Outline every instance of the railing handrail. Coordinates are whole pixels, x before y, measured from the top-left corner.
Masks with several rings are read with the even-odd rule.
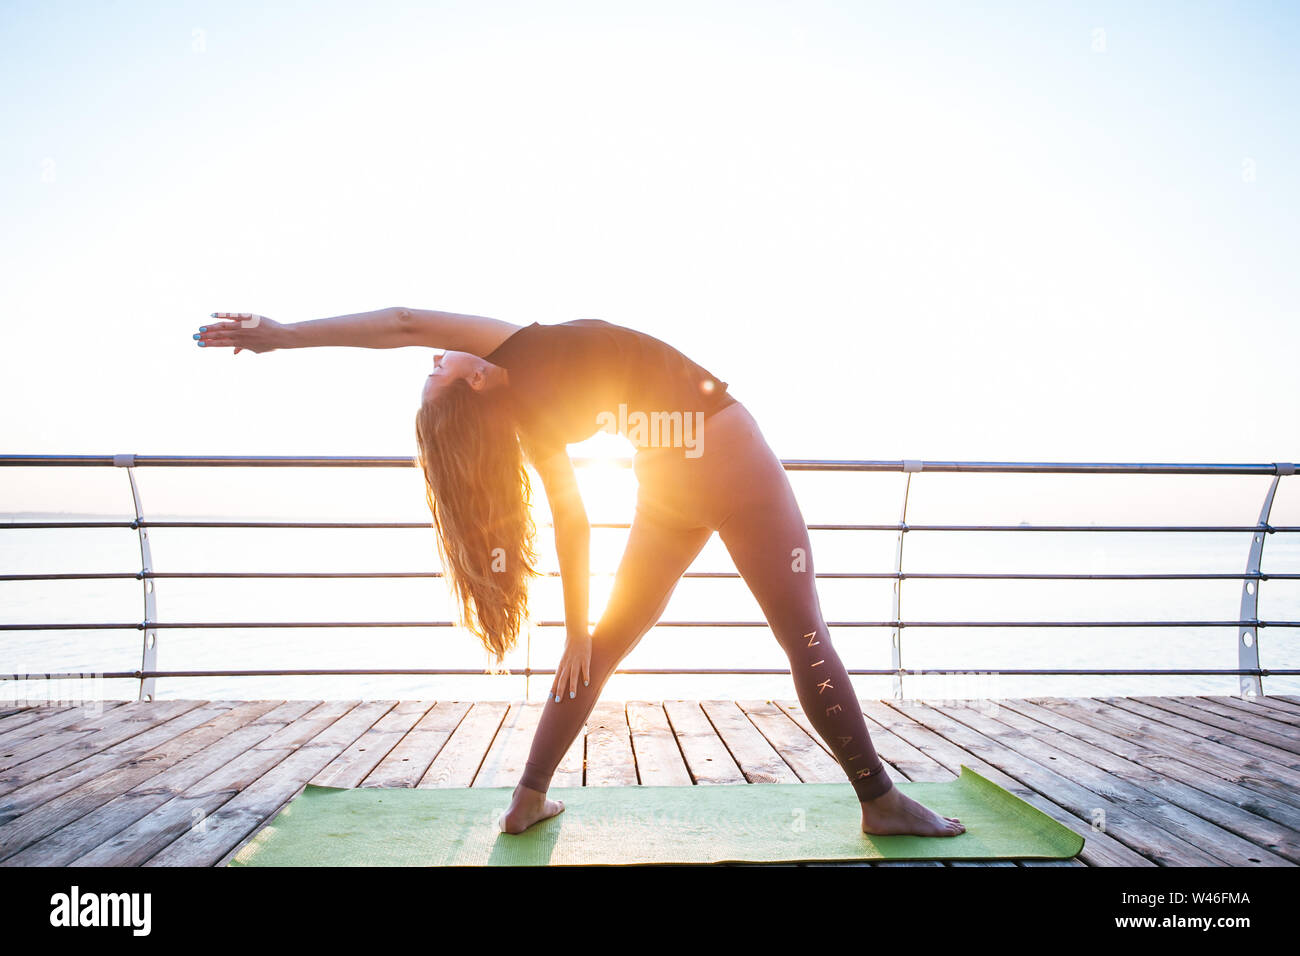
[[[1262,677],[1300,674],[1297,670],[1262,668],[1255,634],[1261,627],[1300,628],[1300,622],[1258,620],[1258,581],[1300,579],[1300,574],[1265,574],[1260,568],[1263,541],[1268,534],[1300,531],[1300,527],[1269,525],[1268,518],[1279,478],[1297,473],[1295,463],[1156,463],[897,461],[781,460],[786,471],[855,472],[902,472],[907,475],[900,521],[890,524],[808,524],[810,530],[890,531],[898,533],[897,563],[894,572],[815,572],[817,578],[889,578],[894,580],[894,615],[889,621],[828,621],[830,627],[892,627],[893,666],[888,669],[849,669],[849,674],[894,676],[895,697],[901,699],[903,676],[942,673],[1053,675],[1238,675],[1243,696],[1263,695]],[[925,472],[1228,475],[1273,476],[1257,525],[1009,525],[911,524],[905,518],[912,474]],[[414,456],[270,456],[130,455],[0,455],[0,466],[83,467],[124,467],[130,481],[135,518],[125,521],[0,521],[0,529],[125,528],[137,531],[142,552],[140,572],[0,574],[0,581],[18,581],[134,578],[142,581],[145,614],[139,623],[0,624],[0,631],[78,629],[136,629],[145,632],[140,669],[102,673],[98,677],[140,679],[142,699],[153,699],[154,681],[159,677],[330,675],[484,675],[478,669],[321,669],[161,671],[156,668],[157,630],[170,628],[455,627],[453,621],[301,622],[164,622],[156,619],[153,581],[174,578],[358,578],[443,577],[442,572],[162,572],[153,570],[148,537],[149,528],[215,528],[430,529],[430,522],[172,521],[146,520],[134,474],[135,467],[416,467]],[[917,531],[1134,532],[1251,533],[1252,545],[1244,573],[1070,573],[906,572],[902,566],[904,536]],[[902,666],[901,633],[908,627],[1227,627],[1239,627],[1238,669],[915,669]],[[901,612],[901,585],[906,578],[1038,580],[1175,580],[1234,579],[1243,581],[1242,612],[1236,621],[908,621]],[[788,673],[785,669],[745,668],[619,668],[621,674],[693,674],[772,675]],[[657,627],[767,627],[766,621],[659,621]],[[601,458],[576,456],[573,464],[631,467],[631,457]],[[0,679],[59,679],[84,675],[62,674],[0,674]],[[513,676],[552,675],[555,669],[532,668],[530,659],[523,668],[505,672]],[[739,572],[686,572],[685,578],[739,578]],[[629,528],[629,523],[592,523],[593,528]],[[538,627],[564,627],[562,621],[533,621]]]
[[[1296,463],[1122,463],[887,460],[781,459],[786,470],[843,471],[875,471],[993,473],[1094,473],[1288,475],[1295,474]],[[142,455],[132,454],[88,455],[0,454],[0,466],[115,466],[212,467],[415,467],[414,456],[390,456]],[[631,456],[596,457],[573,456],[575,466],[594,464],[631,467]]]
[[[840,524],[808,523],[808,530],[887,531],[960,531],[1003,532],[1036,531],[1061,532],[1120,532],[1139,533],[1152,532],[1241,533],[1263,531],[1269,533],[1298,531],[1298,526],[1248,525],[1215,525],[1205,526],[1183,525],[951,525],[927,525],[901,522],[892,524]],[[290,528],[347,529],[380,529],[384,530],[417,529],[426,530],[432,526],[428,522],[224,521],[174,521],[124,520],[108,521],[0,522],[0,527],[44,529],[57,528],[255,528],[278,529]],[[589,522],[591,528],[630,528],[627,522]]]
[[[20,680],[33,679],[83,679],[92,676],[101,679],[147,679],[163,677],[288,676],[485,676],[482,670],[469,668],[389,668],[385,669],[322,669],[123,671],[87,673],[77,672],[17,674],[0,674],[0,679]],[[1163,675],[1187,676],[1194,675],[1224,676],[1239,675],[1266,676],[1300,676],[1300,669],[1261,669],[1249,670],[1224,668],[1178,669],[1068,669],[1022,668],[1013,669],[931,668],[927,669],[903,669],[906,675],[925,676],[942,675],[1009,675],[1140,676]],[[663,676],[700,675],[780,676],[789,674],[789,668],[618,668],[618,674]],[[527,667],[506,671],[502,676],[547,676],[556,674],[556,669]],[[845,668],[853,676],[893,676],[898,672],[894,669]]]

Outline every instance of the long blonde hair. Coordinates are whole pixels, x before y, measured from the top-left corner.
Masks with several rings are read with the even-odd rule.
[[[503,402],[494,391],[477,392],[460,378],[441,388],[421,406],[416,416],[417,465],[422,469],[439,552],[463,624],[494,657],[488,671],[499,669],[506,653],[514,648],[528,616],[528,581],[537,574],[536,527],[531,514],[531,484],[525,466],[527,451]]]

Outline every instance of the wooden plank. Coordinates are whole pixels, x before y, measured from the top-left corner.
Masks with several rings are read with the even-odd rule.
[[[308,713],[276,730],[264,739],[190,784],[143,817],[73,861],[75,866],[133,866],[142,864],[188,833],[206,827],[208,818],[224,804],[357,706],[358,701],[327,701],[314,704]],[[385,711],[393,702],[381,702]]]
[[[415,787],[470,709],[468,702],[441,702],[433,705],[420,720],[397,744],[362,782],[363,787]]]
[[[1233,866],[1293,866],[1292,860],[1265,847],[1288,846],[1293,857],[1300,856],[1300,835],[1256,816],[1226,801],[1164,774],[1141,759],[1132,760],[1115,753],[1088,728],[1063,719],[1051,711],[1023,701],[1008,701],[993,719],[1032,738],[1038,744],[1047,745],[1084,763],[1106,772],[1131,785],[1135,794],[1151,794],[1165,810],[1159,814],[1159,825]],[[1148,805],[1150,797],[1140,796],[1129,804],[1136,808]],[[1054,763],[1068,771],[1073,764],[1058,758]]]
[[[1239,715],[1226,717],[1207,709],[1190,705],[1169,697],[1142,696],[1129,699],[1176,714],[1212,727],[1231,732],[1237,739],[1246,738],[1291,754],[1287,761],[1295,763],[1300,752],[1300,737],[1293,734],[1281,734],[1242,719]]]
[[[496,734],[509,710],[509,704],[502,702],[478,702],[473,704],[469,712],[461,721],[419,782],[418,787],[468,788],[479,770]]]
[[[0,859],[7,859],[6,865],[64,865],[146,814],[150,806],[163,802],[168,785],[176,780],[175,767],[210,746],[223,744],[243,726],[274,708],[274,701],[254,701],[230,706],[221,701],[203,705],[157,729],[175,732],[170,738],[158,741],[157,746],[57,794],[44,788],[45,781],[19,792],[31,810],[0,830]],[[144,794],[145,800],[132,799]]]
[[[635,762],[641,784],[652,786],[692,786],[691,775],[673,732],[663,704],[643,701],[628,701],[627,716]]]
[[[394,701],[365,701],[356,704],[273,764],[271,768],[203,819],[202,825],[192,828],[146,862],[144,866],[212,866],[229,856],[302,791],[306,783],[338,754],[348,747],[394,705]]]
[[[919,749],[870,719],[864,717],[874,746],[892,780],[944,782],[954,779],[955,775]],[[774,701],[807,733],[825,749],[825,742],[821,740],[799,701]]]
[[[1292,733],[1297,732],[1295,728],[1300,728],[1300,711],[1266,698],[1253,698],[1246,700],[1237,697],[1223,696],[1196,698],[1211,701],[1227,708],[1254,716],[1264,717],[1287,726]]]
[[[1047,867],[1070,866],[1086,866],[1083,862],[1077,858],[1069,859],[1037,860],[1023,860],[1017,862],[1021,867]]]
[[[32,730],[38,722],[45,725],[36,733],[43,733],[75,720],[95,717],[126,703],[125,701],[94,701],[78,704],[41,704],[30,707],[0,722],[0,750],[8,746],[15,740],[33,736]]]
[[[1186,843],[1212,857],[1256,850],[1290,864],[1300,860],[1300,759],[1268,737],[1295,738],[1296,704],[1273,695],[1253,702],[1230,697],[1009,700],[997,716],[966,708],[920,706],[915,718],[886,703],[863,703],[877,750],[905,778],[914,771],[949,780],[963,762],[1088,837],[1080,861],[1023,861],[1025,865],[1080,865],[1085,862],[1152,865],[1115,815],[1114,802],[1140,820],[1162,802],[1168,815],[1187,814]],[[344,751],[368,754],[357,739],[367,735],[377,747],[385,730],[370,722],[328,754],[324,740],[286,775],[279,767],[301,747],[290,742],[305,729],[261,727],[263,747],[245,735],[257,720],[198,747],[205,729],[240,708],[272,702],[191,702],[194,708],[160,721],[157,712],[180,702],[113,702],[116,709],[145,704],[132,719],[88,720],[78,705],[46,729],[60,736],[74,758],[34,736],[13,735],[30,756],[15,764],[34,776],[0,801],[0,818],[31,829],[4,865],[67,865],[88,858],[116,866],[142,854],[139,842],[110,851],[105,846],[136,828],[136,836],[159,844],[154,857],[182,839],[190,842],[189,819],[170,804],[178,798],[203,796],[223,817],[214,848],[226,857],[302,787],[297,771],[325,772]],[[844,774],[795,702],[667,701],[600,704],[594,774],[663,785],[717,782],[842,779]],[[390,716],[384,752],[370,760],[359,786],[437,785],[454,777],[452,743],[472,766],[459,769],[472,783],[495,744],[495,772],[504,776],[536,728],[522,706],[505,739],[496,736],[510,707],[459,704],[440,715],[433,704],[399,728]],[[1036,784],[1075,775],[1072,760],[1119,784],[1107,792],[1106,833],[1078,826],[1089,822],[1055,791],[1039,793]],[[245,772],[262,765],[264,772],[232,787],[228,767],[242,759]],[[569,776],[581,779],[582,734],[566,756]],[[284,798],[264,819],[252,820],[273,790]],[[260,804],[243,794],[269,776]],[[998,760],[1033,777],[1031,784],[1003,771]],[[1169,845],[1152,850],[1152,858],[1169,864]],[[1266,739],[1235,733],[1242,725],[1261,731]],[[54,713],[12,729],[30,731]],[[0,851],[14,832],[0,828]],[[200,799],[197,819],[212,819]],[[212,755],[228,740],[236,741],[224,754]],[[1009,861],[953,861],[1003,866]],[[882,721],[872,704],[893,715]],[[1145,803],[1123,787],[1148,794]],[[84,746],[93,734],[103,747]],[[268,745],[280,757],[267,763]],[[1248,855],[1233,865],[1254,865]],[[247,823],[243,838],[230,836]],[[161,839],[169,821],[175,831]]]
[[[545,705],[543,700],[525,703],[519,702],[511,706],[473,783],[475,787],[509,787],[513,791],[522,777]],[[548,792],[558,787],[582,786],[584,743],[584,731],[580,728],[557,767],[549,783]]]
[[[1198,766],[1235,784],[1282,803],[1300,807],[1300,790],[1289,778],[1300,780],[1300,775],[1258,756],[1244,753],[1235,748],[1218,742],[1220,738],[1232,741],[1232,734],[1208,729],[1214,739],[1209,739],[1175,725],[1179,720],[1204,732],[1205,727],[1155,708],[1131,701],[1120,707],[1121,698],[1104,700],[1074,700],[1074,706],[1088,710],[1090,723],[1105,720],[1140,734],[1152,744],[1175,753],[1188,753]]]
[[[25,756],[0,774],[0,795],[6,794],[48,775],[57,772],[198,707],[202,703],[196,700],[137,701],[115,710],[94,721],[72,725],[66,738],[62,730],[42,739],[55,745],[47,750],[43,744],[38,748],[21,748],[18,753]]]
[[[30,861],[44,865],[67,865],[80,858],[147,816],[190,787],[211,775],[259,742],[284,729],[317,705],[310,701],[289,701],[282,703],[231,733],[209,736],[207,745],[156,776],[139,784],[73,823],[62,828],[13,859],[14,864]]]
[[[67,708],[42,720],[18,729],[0,743],[0,771],[8,770],[27,760],[33,759],[110,725],[117,713],[125,711],[128,705],[124,704],[119,707],[106,708],[101,711],[79,707]],[[136,705],[137,713],[140,702],[130,702]]]
[[[918,861],[876,861],[875,865],[881,867],[891,866],[896,867],[942,867],[944,862],[933,860],[920,860]]]
[[[136,701],[88,701],[80,704],[57,705],[43,705],[25,712],[20,718],[30,714],[32,718],[5,728],[0,737],[0,753],[73,725],[98,720],[127,705],[141,703]],[[105,725],[103,721],[97,726]]]
[[[892,705],[882,701],[861,701],[865,715],[908,741],[957,775],[963,764],[1073,830],[1085,835],[1085,845],[1079,856],[1088,865],[1155,866],[1154,862],[1108,832],[1099,829],[1092,824],[1094,810],[1098,804],[1096,795],[1068,779],[1021,756],[1000,742],[910,701]],[[1150,828],[1146,820],[1126,819],[1121,809],[1119,823],[1144,831]]]
[[[584,785],[585,770],[586,726],[584,723],[583,730],[576,736],[557,768],[551,780],[551,789],[558,787],[580,787]]]
[[[315,775],[310,782],[319,786],[350,789],[358,787],[366,777],[401,740],[404,735],[422,718],[431,706],[430,702],[414,701],[397,701],[386,713]]]
[[[891,778],[895,780],[945,782],[955,779],[956,775],[891,731],[864,715],[877,753],[888,767],[892,765]],[[993,861],[998,863],[1015,866],[1035,862],[1077,866],[1086,866],[1078,858],[1067,860],[1039,861]],[[812,730],[810,722],[797,701],[783,703],[807,730]],[[958,865],[958,861],[947,861],[945,865]],[[885,865],[896,861],[887,861],[877,865]]]
[[[518,784],[530,752],[533,738],[545,703],[516,701],[511,704],[471,785],[476,788],[494,788],[507,787],[513,790]]]
[[[954,867],[1014,867],[1017,863],[1007,860],[955,860],[948,861],[947,865]]]
[[[809,867],[876,867],[880,868],[901,867],[942,867],[951,865],[943,861],[931,860],[874,860],[872,861],[808,861],[797,865]]]
[[[205,702],[200,706],[134,737],[123,741],[54,773],[42,776],[0,798],[0,826],[37,808],[45,807],[64,794],[89,788],[98,789],[98,782],[115,769],[125,765],[130,769],[147,773],[162,751],[161,747],[196,726],[220,716],[234,707],[234,702]],[[0,846],[4,841],[4,832],[0,830]]]
[[[815,737],[798,724],[783,710],[771,701],[757,700],[738,700],[737,705],[759,732],[802,782],[842,783],[850,786],[848,777],[841,766]]]
[[[858,860],[845,860],[823,861],[814,860],[799,863],[800,866],[824,868],[829,867],[903,867],[932,866],[939,867],[948,865],[942,861],[930,860],[872,860],[868,861]]]
[[[0,720],[0,754],[5,750],[7,742],[19,739],[18,731],[24,728],[30,727],[38,722],[61,715],[68,720],[75,720],[74,714],[78,712],[89,715],[81,705],[41,705],[27,708]],[[106,707],[113,702],[104,702]]]
[[[1150,706],[1133,698],[1100,698],[1103,703],[1142,717],[1154,726],[1165,725],[1205,754],[1206,759],[1218,759],[1232,767],[1250,772],[1240,781],[1245,785],[1287,802],[1294,798],[1295,791],[1300,790],[1300,766],[1295,767],[1288,765],[1296,760],[1294,755],[1164,709]]]
[[[798,776],[758,730],[734,701],[725,700],[701,701],[702,708],[735,761],[741,769],[748,783],[799,783]]]
[[[1127,712],[1102,705],[1088,706],[1094,703],[1067,699],[1048,699],[1041,702],[1025,701],[1015,703],[1043,711],[1043,715],[1026,710],[1021,711],[1046,722],[1046,713],[1058,715],[1058,728],[1110,750],[1172,779],[1179,780],[1283,827],[1283,834],[1300,829],[1300,807],[1277,800],[1241,785],[1242,769],[1234,764],[1216,765],[1206,759],[1200,749],[1182,743],[1168,735],[1152,736],[1141,732],[1141,719]],[[1127,723],[1106,718],[1107,713],[1117,713],[1132,720]],[[1285,850],[1271,846],[1266,839],[1264,846],[1292,859]]]
[[[637,768],[631,738],[631,732],[624,703],[615,701],[598,701],[587,720],[586,786],[638,785]]]
[[[1106,827],[1115,833],[1115,815],[1122,812],[1124,821],[1146,821],[1140,839],[1129,839],[1130,845],[1168,865],[1222,865],[1214,847],[1203,847],[1198,843],[1197,817],[1179,808],[1170,806],[1143,789],[1108,773],[1044,741],[1045,732],[1030,735],[973,707],[931,706],[932,711],[1015,750],[1018,756],[1032,761],[1090,791],[1094,796],[1088,811],[1089,816],[1099,809],[1105,812]],[[1133,838],[1135,826],[1128,831]],[[927,718],[927,725],[935,725]]]
[[[724,785],[746,783],[745,776],[697,701],[672,700],[664,702],[664,709],[693,783],[699,785]]]
[[[1251,727],[1264,730],[1292,740],[1300,747],[1300,716],[1293,722],[1288,721],[1268,709],[1253,703],[1233,698],[1218,698],[1206,696],[1184,696],[1171,699],[1225,718],[1234,724],[1243,720]]]
[[[1268,708],[1270,712],[1292,718],[1300,719],[1300,705],[1290,703],[1271,696],[1253,698],[1256,705]]]

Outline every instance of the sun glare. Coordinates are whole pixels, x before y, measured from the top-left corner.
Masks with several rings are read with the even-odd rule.
[[[623,436],[602,434],[569,446],[568,452],[575,463],[575,473],[585,510],[592,527],[589,555],[592,572],[589,585],[589,611],[593,622],[600,619],[613,587],[614,574],[626,543],[627,529],[600,525],[631,523],[635,508],[637,485],[631,465],[633,446]],[[542,483],[538,479],[533,486],[540,492],[534,495],[532,506],[534,520],[539,530],[540,567],[544,570],[558,569],[553,536],[552,517]],[[553,608],[538,608],[538,617],[563,617],[562,588],[556,580],[555,598],[559,603]]]

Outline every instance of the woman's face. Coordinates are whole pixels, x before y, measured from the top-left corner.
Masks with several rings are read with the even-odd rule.
[[[444,388],[456,379],[465,379],[475,390],[480,390],[488,384],[488,373],[497,367],[482,358],[471,353],[449,350],[433,355],[433,367],[425,382],[421,398],[422,403],[428,401],[439,389]]]

